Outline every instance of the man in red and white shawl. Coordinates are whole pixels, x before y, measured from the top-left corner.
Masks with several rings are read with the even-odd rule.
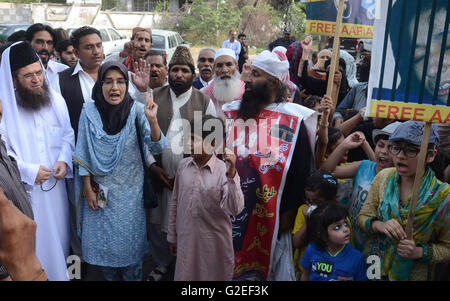
[[[229,103],[235,100],[241,100],[245,90],[245,83],[240,78],[239,68],[233,50],[226,48],[222,48],[215,53],[214,66],[215,73],[213,82],[208,86],[200,90],[210,97],[216,108],[217,116],[223,118],[225,117],[221,108],[224,104]]]
[[[292,246],[282,246],[285,240],[283,236],[290,235],[297,209],[304,199],[304,191],[305,181],[313,167],[313,159],[317,114],[313,111],[297,104],[287,102],[287,87],[283,80],[289,67],[288,61],[280,59],[278,55],[269,51],[263,51],[253,62],[249,76],[245,79],[246,89],[241,101],[234,101],[221,107],[227,118],[227,146],[235,152],[237,158],[236,167],[240,177],[245,203],[243,211],[237,216],[232,218],[233,226],[233,244],[235,252],[235,263],[234,280],[286,280],[278,271],[281,255],[292,256]]]

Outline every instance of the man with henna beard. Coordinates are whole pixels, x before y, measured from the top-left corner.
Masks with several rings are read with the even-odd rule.
[[[288,89],[282,81],[290,66],[287,60],[281,60],[278,55],[264,50],[252,63],[250,75],[245,79],[246,89],[241,101],[235,101],[221,107],[227,117],[234,120],[232,130],[238,132],[228,132],[227,146],[233,145],[237,158],[236,167],[241,179],[241,186],[244,194],[245,206],[241,214],[233,218],[233,241],[235,252],[235,280],[280,280],[268,272],[276,269],[276,263],[269,261],[278,247],[278,242],[283,235],[289,235],[294,223],[295,213],[304,200],[304,183],[314,167],[313,155],[317,115],[311,110],[296,104],[286,102]],[[242,138],[238,124],[243,120],[245,124],[244,131],[249,131],[249,137]],[[271,141],[271,146],[261,147],[262,141]],[[280,149],[279,155],[274,155],[275,148]],[[252,147],[252,141],[256,141],[257,149]],[[250,253],[256,246],[259,251],[255,253]],[[270,247],[276,239],[277,247]],[[252,121],[256,128],[251,129]],[[296,117],[296,126],[292,117]],[[277,142],[273,148],[272,141]]]

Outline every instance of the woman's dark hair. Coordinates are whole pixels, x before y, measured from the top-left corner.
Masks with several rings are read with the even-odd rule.
[[[327,149],[327,153],[331,153],[331,148],[343,135],[342,131],[340,129],[331,127],[333,128],[331,128],[328,129],[328,140]]]
[[[48,25],[45,25],[41,23],[37,23],[32,25],[26,30],[26,34],[25,36],[27,41],[31,42],[33,39],[35,33],[41,31],[47,31],[52,37],[54,45],[55,45],[57,41],[56,42],[57,39],[53,28]]]
[[[343,68],[344,71],[346,71],[346,63],[344,59],[343,58],[339,58],[339,66]],[[327,59],[324,64],[324,68],[327,69],[327,68],[331,63],[331,58],[329,59]]]
[[[92,27],[86,26],[84,26],[77,29],[71,34],[70,39],[74,48],[79,49],[79,45],[80,41],[81,38],[87,35],[94,34],[96,34],[102,39],[100,32],[96,29]]]
[[[346,208],[341,204],[336,202],[321,202],[317,207],[310,215],[307,220],[307,229],[306,238],[308,244],[313,243],[321,250],[325,250],[327,246],[328,238],[328,226],[339,221],[348,217],[348,212]]]
[[[314,110],[315,106],[322,101],[322,97],[315,95],[309,95],[308,97],[303,100],[302,99],[301,105],[302,105],[306,107]]]
[[[312,173],[306,180],[305,186],[305,190],[306,190],[318,193],[324,198],[328,201],[335,201],[337,194],[337,179],[331,174],[322,170],[317,170]]]

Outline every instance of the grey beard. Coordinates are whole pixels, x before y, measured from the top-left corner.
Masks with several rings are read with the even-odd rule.
[[[50,105],[51,101],[48,86],[44,80],[43,86],[35,91],[32,91],[25,88],[17,81],[16,94],[16,100],[18,105],[22,108],[32,111],[37,111],[46,106]]]

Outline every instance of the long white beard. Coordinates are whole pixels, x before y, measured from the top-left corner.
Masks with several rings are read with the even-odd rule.
[[[227,103],[236,100],[240,97],[241,91],[240,73],[236,70],[234,74],[231,77],[231,79],[222,79],[214,74],[214,81],[213,94],[216,100],[221,103]]]

